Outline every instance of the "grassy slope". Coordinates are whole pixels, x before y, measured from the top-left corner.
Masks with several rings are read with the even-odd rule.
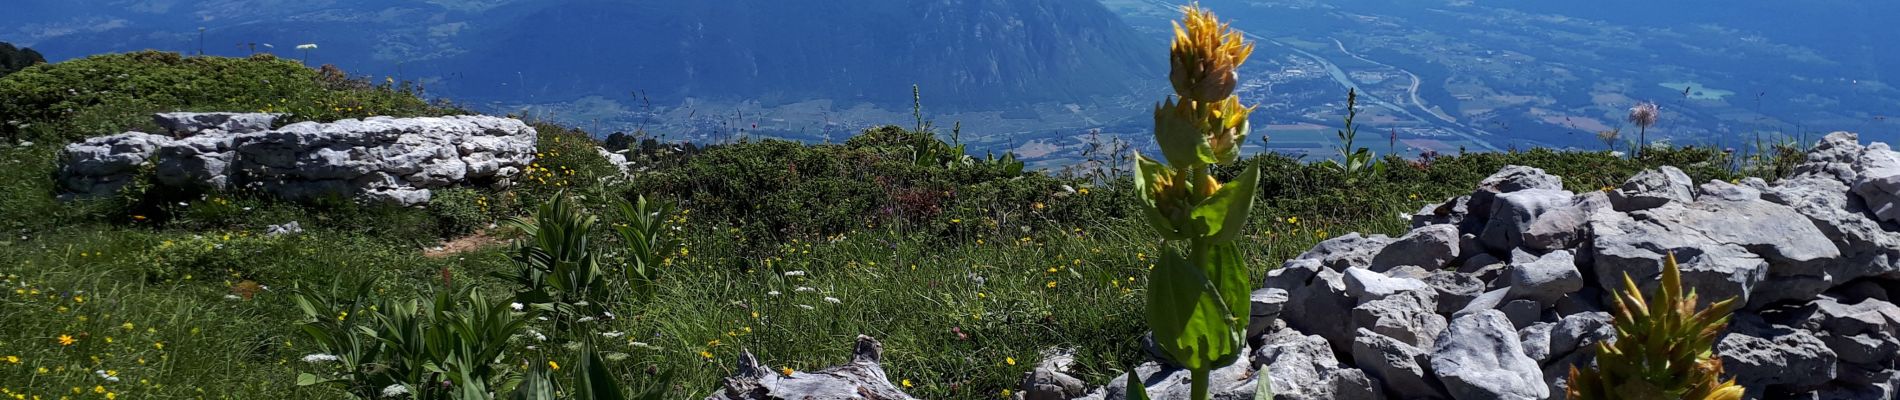
[[[994,398],[1013,388],[1044,348],[1077,347],[1083,379],[1105,383],[1113,370],[1140,361],[1141,289],[1155,244],[1145,226],[1128,217],[1126,182],[1090,186],[1089,194],[1052,196],[1058,185],[1082,182],[1037,176],[1012,179],[893,162],[889,146],[805,146],[766,142],[721,147],[688,159],[671,161],[630,184],[602,184],[605,171],[582,134],[544,127],[542,172],[512,192],[472,192],[426,210],[280,204],[239,194],[198,197],[146,194],[139,198],[80,203],[52,201],[53,145],[0,148],[0,227],[0,311],[0,393],[79,398],[337,398],[331,389],[295,387],[296,372],[318,368],[298,360],[312,349],[292,325],[301,317],[286,297],[295,287],[321,291],[369,279],[383,296],[412,296],[441,288],[445,277],[504,297],[507,287],[489,274],[513,269],[501,248],[428,259],[421,252],[441,240],[522,210],[560,189],[578,192],[597,214],[607,214],[599,199],[644,192],[680,201],[688,211],[669,223],[680,240],[651,303],[617,305],[610,329],[628,333],[611,342],[613,368],[628,381],[650,381],[656,371],[677,373],[671,398],[702,397],[714,389],[740,351],[749,349],[775,368],[814,369],[846,361],[853,336],[867,333],[885,341],[887,372],[924,398]],[[1257,277],[1323,238],[1351,231],[1399,233],[1406,225],[1394,215],[1464,191],[1505,163],[1541,166],[1566,177],[1572,190],[1591,190],[1620,181],[1643,165],[1603,154],[1536,152],[1453,157],[1417,167],[1400,166],[1373,180],[1349,182],[1321,168],[1274,156],[1255,159],[1266,167],[1261,202],[1245,250]],[[99,120],[128,120],[155,107],[206,108],[223,104],[153,104],[92,110]],[[309,228],[305,235],[272,238],[260,235],[266,225],[294,220]],[[233,288],[248,279],[269,288],[246,300]],[[1692,170],[1701,179],[1733,175],[1717,167]],[[526,360],[532,344],[523,340],[507,359]],[[796,212],[859,207],[864,215]],[[334,96],[379,96],[376,88],[357,88]],[[1683,152],[1672,164],[1687,164],[1707,154]],[[84,131],[80,136],[111,133],[117,126]],[[420,107],[390,113],[427,114]],[[0,93],[19,80],[0,80]]]

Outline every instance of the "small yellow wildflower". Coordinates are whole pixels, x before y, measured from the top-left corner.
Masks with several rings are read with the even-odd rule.
[[[70,346],[76,343],[78,341],[70,335],[61,334],[57,339],[58,343],[63,346]]]
[[[1006,363],[1011,366],[1016,365],[1016,360],[1013,359],[1013,357],[1006,357]]]
[[[1046,283],[1046,288],[1051,289],[1056,288],[1057,286],[1057,282],[1055,281],[1050,281]]]
[[[788,367],[782,367],[781,371],[783,374],[788,376],[792,375],[795,371],[792,369]]]
[[[904,387],[908,388],[913,387],[912,382],[908,379],[902,379],[900,384]]]
[[[713,358],[713,356],[710,352],[706,351],[701,351],[700,354],[701,357],[709,360]]]
[[[560,366],[557,362],[553,360],[549,360],[548,363],[549,367],[553,370],[559,370]]]
[[[14,364],[20,364],[20,358],[16,355],[11,355],[6,357],[6,362]]]

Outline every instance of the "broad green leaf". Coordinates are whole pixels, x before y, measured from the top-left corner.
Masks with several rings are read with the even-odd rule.
[[[590,346],[584,350],[582,370],[577,376],[576,389],[579,398],[598,400],[625,400],[625,394],[616,379],[596,352]]]
[[[1126,382],[1126,400],[1150,400],[1143,383],[1137,377],[1132,369],[1127,373]]]
[[[1215,367],[1225,366],[1234,363],[1244,351],[1244,342],[1245,328],[1251,315],[1251,287],[1247,266],[1234,241],[1214,245],[1209,248],[1202,266],[1207,277],[1217,293],[1229,332],[1224,346],[1218,348],[1226,353],[1215,353],[1213,358]]]
[[[1269,375],[1267,374],[1268,368],[1264,364],[1256,374],[1258,383],[1254,400],[1273,400],[1274,398],[1272,383]]]
[[[1257,165],[1250,167],[1234,181],[1224,186],[1211,197],[1206,200],[1193,211],[1193,218],[1206,225],[1206,232],[1211,232],[1210,238],[1214,243],[1232,241],[1245,227],[1248,215],[1255,200],[1254,192],[1259,180],[1259,169]]]
[[[329,382],[330,380],[320,378],[310,373],[304,372],[297,375],[296,386],[309,386]]]
[[[1202,268],[1191,263],[1171,247],[1164,247],[1162,258],[1150,275],[1147,316],[1160,348],[1187,369],[1204,369],[1216,366],[1219,361],[1230,362],[1240,351],[1241,344],[1228,311],[1231,307],[1223,303],[1213,284],[1205,275]]]
[[[545,369],[538,366],[531,371],[527,373],[525,378],[508,397],[513,400],[555,400],[554,385]]]

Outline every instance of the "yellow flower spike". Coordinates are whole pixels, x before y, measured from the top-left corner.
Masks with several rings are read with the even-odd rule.
[[[1238,68],[1252,53],[1254,45],[1246,41],[1242,33],[1223,23],[1211,12],[1194,5],[1182,7],[1184,19],[1174,24],[1175,35],[1170,52],[1171,69],[1170,80],[1177,93],[1187,98],[1203,101],[1215,101],[1230,96],[1238,83]]]

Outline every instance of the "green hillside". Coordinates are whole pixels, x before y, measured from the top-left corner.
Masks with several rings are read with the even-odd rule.
[[[525,319],[522,333],[491,341],[501,361],[475,366],[499,378],[489,386],[499,392],[546,373],[572,397],[585,376],[604,377],[669,398],[702,398],[715,389],[741,351],[750,350],[769,365],[803,371],[842,363],[859,333],[882,339],[884,369],[907,393],[924,398],[975,399],[1008,395],[1048,347],[1074,347],[1080,379],[1100,384],[1141,359],[1143,290],[1159,250],[1138,212],[1131,179],[1122,175],[1068,176],[1050,171],[1023,171],[980,155],[964,159],[944,134],[889,127],[870,130],[836,145],[754,140],[636,156],[647,169],[624,179],[596,151],[589,133],[541,123],[540,157],[525,183],[503,190],[469,188],[440,191],[428,207],[405,208],[336,203],[292,204],[245,192],[203,194],[133,189],[109,200],[57,201],[53,180],[60,146],[85,138],[145,128],[152,111],[219,110],[287,112],[291,121],[459,113],[418,99],[411,85],[310,69],[269,57],[233,59],[149,52],[100,56],[27,68],[0,81],[0,241],[0,392],[12,398],[339,398],[344,392],[373,393],[378,387],[304,383],[348,374],[339,364],[307,356],[327,352],[306,328],[343,334],[396,314],[402,299],[466,304],[464,290],[484,298],[479,307],[506,307],[524,288],[514,279],[526,264],[509,218],[534,216],[555,198],[571,198],[575,212],[598,218],[597,227],[566,240],[590,239],[612,290],[581,308],[604,310],[613,318],[580,320],[559,306]],[[1529,151],[1386,160],[1381,173],[1352,177],[1311,161],[1261,154],[1215,172],[1227,180],[1247,166],[1260,166],[1262,179],[1240,248],[1255,279],[1324,238],[1348,232],[1400,234],[1409,224],[1396,216],[1462,193],[1504,165],[1533,165],[1565,178],[1570,191],[1599,190],[1653,165],[1683,165],[1697,181],[1780,174],[1776,162],[1742,163],[1712,148],[1662,150],[1641,161],[1602,152]],[[678,207],[655,223],[658,246],[642,251],[614,229],[643,224],[615,207],[641,196]],[[350,299],[361,286],[364,303],[355,308],[299,307],[298,297]],[[584,349],[596,349],[604,375],[582,374]],[[302,234],[268,236],[268,226],[299,221]],[[648,272],[642,280],[627,272],[643,262]],[[554,222],[558,213],[541,213],[537,224]]]

